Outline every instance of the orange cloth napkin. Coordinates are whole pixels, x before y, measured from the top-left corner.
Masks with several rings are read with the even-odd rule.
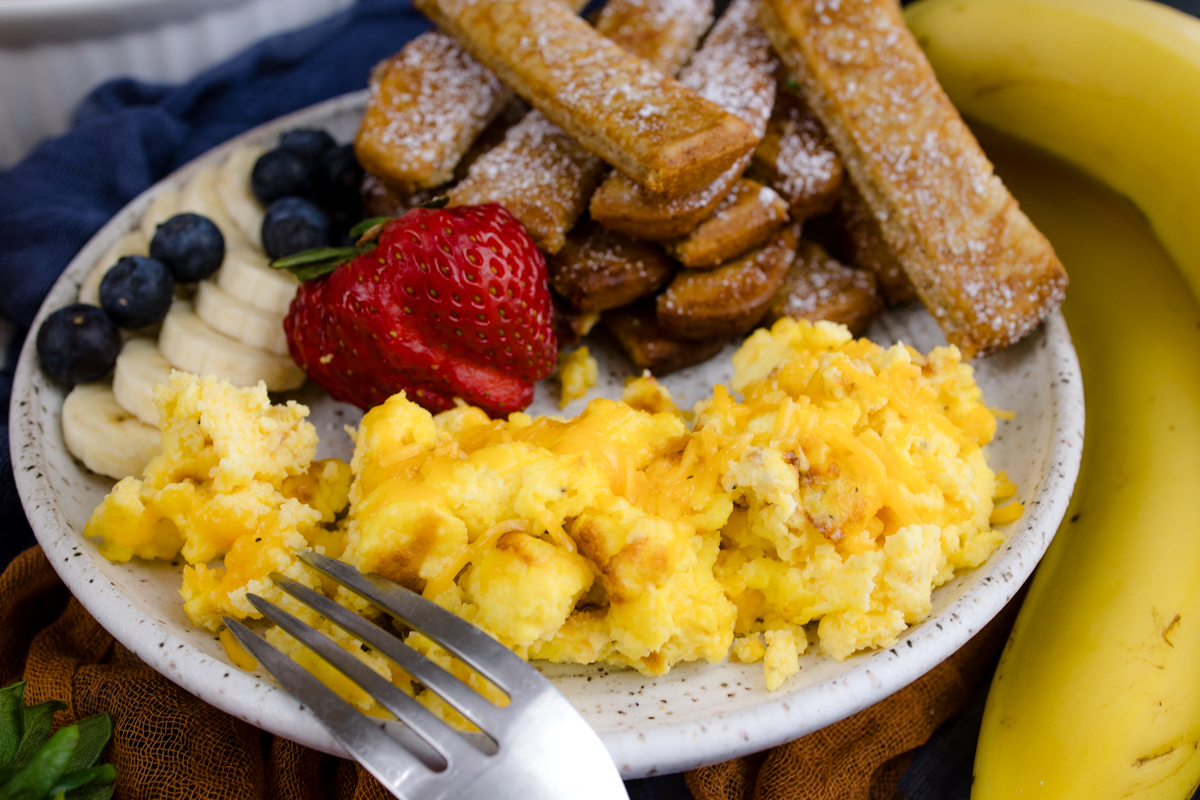
[[[58,726],[104,711],[113,716],[114,734],[107,758],[117,767],[116,800],[385,800],[391,796],[357,764],[319,753],[263,732],[210,707],[158,674],[118,643],[69,594],[38,547],[21,554],[0,577],[0,687],[25,678],[27,703],[57,698],[70,706],[55,717]],[[911,751],[963,706],[1005,640],[1019,602],[1015,602],[954,656],[908,687],[864,711],[799,740],[762,753],[689,772],[686,782],[697,800],[891,799]]]

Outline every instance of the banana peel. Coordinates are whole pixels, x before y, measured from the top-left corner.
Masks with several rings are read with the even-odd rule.
[[[924,0],[910,8],[908,20],[953,101],[967,117],[1057,156],[1103,182],[1138,206],[1155,235],[1117,199],[1061,165],[984,140],[1000,174],[1059,252],[1073,281],[1063,309],[1079,353],[1089,407],[1084,458],[1072,505],[1032,584],[991,686],[976,758],[972,798],[1188,798],[1200,782],[1200,413],[1200,249],[1200,21],[1141,0]]]

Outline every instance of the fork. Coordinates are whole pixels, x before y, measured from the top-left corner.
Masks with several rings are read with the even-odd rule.
[[[498,706],[379,626],[300,583],[274,572],[270,577],[286,593],[391,659],[429,690],[434,692],[486,734],[467,739],[323,634],[258,595],[246,594],[248,600],[265,616],[353,681],[405,724],[395,738],[386,733],[381,720],[365,716],[310,673],[238,621],[225,616],[224,621],[247,650],[328,729],[331,735],[394,796],[408,800],[568,800],[629,800],[622,781],[601,740],[570,702],[537,670],[481,630],[405,588],[317,553],[301,554],[302,562],[444,647],[503,691],[510,698],[507,706]]]

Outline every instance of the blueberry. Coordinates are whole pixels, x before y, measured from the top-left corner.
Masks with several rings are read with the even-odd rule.
[[[67,384],[85,383],[99,379],[112,370],[122,345],[121,337],[116,324],[99,308],[85,304],[73,304],[54,312],[45,319],[38,332],[36,343],[38,355],[43,370],[53,378]]]
[[[292,130],[282,134],[278,148],[295,153],[310,164],[315,164],[321,155],[336,146],[335,141],[325,130],[300,128]]]
[[[352,143],[330,149],[321,156],[316,174],[317,196],[321,205],[332,212],[360,216],[362,212],[361,205],[360,185],[365,172],[357,160]]]
[[[313,192],[313,163],[292,151],[278,148],[261,155],[253,167],[251,175],[251,185],[253,193],[263,205],[268,205],[278,199],[289,196],[311,196]]]
[[[329,218],[313,202],[297,197],[284,197],[270,204],[266,210],[262,226],[262,241],[267,254],[272,258],[279,258],[306,250],[329,246],[331,233]]]
[[[222,233],[212,221],[205,217],[189,212],[172,217],[158,226],[150,245],[150,256],[166,265],[178,283],[192,283],[206,278],[220,267],[225,253],[225,242]]]
[[[160,322],[165,317],[174,297],[175,281],[169,269],[161,261],[142,256],[127,256],[120,259],[105,275],[100,283],[99,292],[101,307],[118,326],[129,329],[135,329]]]

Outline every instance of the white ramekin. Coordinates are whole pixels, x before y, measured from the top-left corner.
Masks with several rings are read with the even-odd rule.
[[[75,105],[97,84],[119,75],[158,82],[177,83],[228,57],[259,38],[309,23],[351,4],[352,0],[0,0],[0,168],[10,166],[43,139],[67,130]]]

